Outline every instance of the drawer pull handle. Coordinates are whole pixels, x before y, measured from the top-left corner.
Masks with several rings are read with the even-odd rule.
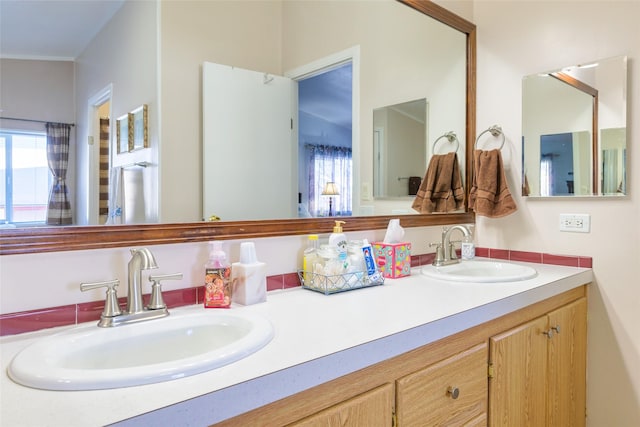
[[[551,328],[551,329],[555,331],[558,335],[560,332],[560,325],[557,325]]]
[[[542,332],[542,334],[548,336],[546,337],[550,339],[553,338],[553,328],[546,331]]]
[[[459,396],[459,389],[456,387],[449,387],[447,390],[447,394],[453,399],[457,399]]]

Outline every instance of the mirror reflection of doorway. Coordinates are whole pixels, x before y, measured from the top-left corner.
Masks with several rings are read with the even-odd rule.
[[[353,63],[349,61],[320,70],[309,77],[298,80],[298,134],[300,158],[299,167],[299,216],[352,216],[352,189],[353,181],[352,138],[353,96],[352,91]],[[328,195],[326,189],[328,183],[334,183],[338,194]]]
[[[540,140],[540,196],[588,195],[592,193],[591,178],[592,171],[590,165],[592,164],[591,135],[589,131],[580,131],[545,135],[541,135]]]
[[[562,134],[546,135],[541,135],[540,148],[541,152],[540,173],[540,181],[541,195],[546,196],[568,194],[573,194],[574,190],[573,169],[573,140],[571,132]]]
[[[88,121],[87,128],[89,140],[81,156],[85,160],[81,163],[87,167],[81,171],[79,176],[83,178],[78,182],[77,195],[77,214],[76,218],[78,225],[105,225],[108,215],[110,168],[112,164],[112,156],[114,152],[111,148],[111,124],[110,120],[112,103],[112,85],[110,84],[98,92],[88,100],[86,110]]]

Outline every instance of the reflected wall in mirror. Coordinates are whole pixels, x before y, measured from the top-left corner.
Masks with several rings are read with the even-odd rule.
[[[533,197],[572,196],[613,196],[626,194],[626,176],[627,56],[621,56],[569,67],[554,71],[527,76],[523,80],[523,139],[523,195]]]
[[[141,162],[157,165],[159,145],[157,58],[158,10],[156,2],[123,0],[84,2],[61,0],[57,1],[2,2],[0,32],[0,100],[1,116],[28,120],[0,120],[0,128],[20,132],[43,133],[45,121],[74,123],[70,143],[67,176],[74,225],[104,224],[104,215],[100,202],[109,191],[103,192],[104,174],[116,167]],[[118,145],[116,120],[143,104],[149,105],[148,150],[131,151],[127,138],[121,138],[122,145]],[[149,167],[144,170],[145,222],[158,222],[158,167]],[[109,142],[105,145],[98,142],[106,138]]]
[[[374,110],[373,115],[374,136],[373,141],[374,162],[373,171],[373,189],[375,198],[401,197],[415,196],[426,168],[427,148],[426,140],[427,134],[427,100],[423,98],[417,100],[380,108]]]
[[[417,214],[410,207],[410,200],[389,199],[395,195],[390,194],[381,199],[373,194],[375,188],[373,140],[373,111],[381,106],[395,104],[426,97],[430,108],[425,136],[431,140],[447,131],[455,130],[465,148],[465,135],[467,87],[466,35],[436,20],[428,19],[397,1],[360,2],[348,1],[281,2],[282,19],[271,21],[270,28],[282,28],[283,38],[274,44],[272,57],[282,56],[279,62],[266,69],[257,62],[225,62],[222,50],[216,51],[209,49],[207,61],[255,71],[261,82],[262,74],[290,76],[301,84],[308,77],[345,61],[352,61],[353,98],[349,127],[339,118],[321,111],[343,111],[324,97],[316,101],[315,123],[324,122],[324,132],[312,135],[311,142],[325,146],[351,146],[352,187],[344,190],[337,201],[339,214],[356,216],[406,213]],[[298,193],[304,208],[299,211],[322,217],[326,211],[314,205],[308,182],[301,179],[296,190],[285,189],[291,200],[283,204],[292,215],[269,218],[294,218],[298,211],[289,209],[291,202],[298,203]],[[305,169],[304,158],[294,155],[294,164],[290,163],[288,154],[276,166],[281,169],[292,168],[293,172]],[[302,154],[309,135],[301,129],[299,133],[294,132],[294,138],[301,137],[299,141],[292,141],[291,152]],[[255,218],[245,209],[232,216],[224,215],[222,220],[241,220]],[[215,4],[206,6],[213,16],[223,17],[229,12]],[[348,133],[349,145],[336,141],[339,127]],[[423,151],[410,154],[426,165],[428,152]],[[217,26],[207,25],[198,32],[206,40],[212,38],[206,34]],[[261,178],[250,172],[239,179],[257,182]],[[299,116],[293,127],[309,122],[309,115]],[[425,166],[412,170],[412,176],[423,176],[426,170]],[[219,209],[209,209],[210,202],[204,199],[205,217]],[[211,134],[210,120],[204,119],[204,134]],[[250,145],[265,144],[265,138],[253,138]],[[357,51],[351,58],[344,58],[342,52]],[[193,9],[193,16],[207,14],[204,10]],[[388,177],[397,176],[396,171],[385,171]],[[206,91],[202,99],[217,96]],[[203,188],[216,184],[203,181]],[[326,183],[318,180],[316,187],[320,188]],[[327,177],[340,183],[345,179]],[[248,96],[260,96],[251,90]],[[247,193],[238,186],[239,194]],[[464,163],[464,154],[460,154],[460,161]],[[196,21],[189,19],[190,27]],[[242,114],[239,120],[247,120]],[[401,185],[408,186],[406,179]],[[185,40],[191,47],[195,44]]]
[[[457,132],[464,147],[467,104],[467,37],[466,33],[415,11],[398,1],[279,1],[252,2],[251,7],[236,1],[182,1],[140,2],[127,0],[121,2],[113,17],[77,57],[68,61],[76,71],[74,85],[75,98],[67,101],[78,110],[57,120],[77,123],[69,177],[74,207],[74,225],[99,225],[98,205],[99,201],[98,152],[96,145],[84,144],[88,137],[99,140],[99,125],[92,115],[95,105],[89,101],[111,84],[113,89],[109,96],[112,121],[142,104],[149,104],[149,150],[118,153],[115,143],[110,155],[110,168],[144,161],[153,165],[143,171],[147,215],[145,222],[180,222],[202,220],[203,216],[201,143],[202,139],[201,79],[197,73],[205,61],[281,75],[357,45],[362,52],[358,77],[359,93],[355,94],[352,137],[353,177],[352,200],[347,211],[354,216],[411,213],[408,201],[374,200],[372,111],[381,105],[397,104],[408,99],[428,98],[431,108],[428,140],[452,129]],[[260,219],[259,213],[244,209],[238,214],[223,216],[223,220]],[[45,118],[46,113],[35,110],[38,102],[31,102],[21,116]],[[240,31],[231,43],[212,43],[211,40],[227,40],[229,32]],[[290,196],[295,207],[298,193],[306,193],[295,188]],[[279,218],[296,218],[297,209],[289,215],[273,216]],[[172,164],[157,164],[160,158],[173,160]],[[256,181],[260,176],[246,175],[244,179]],[[185,193],[183,188],[191,188],[201,194]],[[111,126],[112,141],[116,135],[114,122]],[[159,99],[158,87],[162,88],[162,105]],[[459,18],[455,25],[468,25]],[[59,5],[75,3],[60,0]]]
[[[149,129],[150,149],[133,152],[123,163],[149,162],[151,178],[145,181],[145,190],[158,198],[150,201],[151,218],[159,218],[165,225],[113,226],[107,234],[100,227],[46,228],[2,231],[0,237],[0,253],[22,253],[210,240],[306,234],[330,229],[330,221],[319,219],[198,223],[202,216],[202,153],[201,67],[204,60],[280,74],[336,51],[335,45],[355,46],[356,40],[342,40],[320,21],[320,10],[312,10],[313,21],[287,20],[286,34],[298,34],[299,38],[272,36],[274,20],[297,12],[282,5],[312,9],[332,4],[334,9],[324,17],[347,28],[385,14],[383,10],[367,11],[368,5],[380,3],[392,8],[398,6],[407,19],[366,29],[375,42],[362,51],[362,67],[368,66],[369,74],[362,76],[361,90],[357,98],[362,112],[357,118],[361,134],[353,142],[364,146],[354,161],[354,175],[360,179],[361,169],[369,179],[354,186],[354,205],[372,200],[372,111],[376,106],[393,104],[418,97],[434,98],[425,90],[416,93],[416,84],[443,89],[442,97],[450,97],[445,83],[462,75],[462,84],[456,86],[454,100],[461,107],[452,115],[447,114],[448,108],[438,108],[443,128],[432,128],[433,135],[440,135],[453,129],[466,129],[458,134],[462,141],[475,138],[475,68],[476,30],[473,24],[430,1],[406,0],[378,2],[341,1],[337,2],[253,2],[249,5],[234,1],[181,1],[139,2],[126,0],[121,9],[136,7],[134,13],[119,21],[122,27],[109,27],[110,31],[95,38],[96,45],[90,54],[104,56],[108,67],[93,67],[89,58],[77,67],[86,67],[77,77],[88,90],[76,90],[77,120],[76,182],[92,182],[89,174],[94,160],[85,152],[91,125],[86,107],[88,99],[98,105],[102,94],[111,93],[111,117],[117,117],[143,103],[149,104]],[[410,215],[402,219],[403,225],[411,227],[473,222],[473,213],[432,215]],[[365,230],[385,227],[389,219],[404,212],[376,203],[375,217],[351,218],[346,230]],[[409,40],[390,49],[391,58],[376,54],[387,42],[386,29]],[[449,31],[454,35],[460,54],[454,59],[448,54],[452,49],[439,34]],[[426,74],[428,64],[439,63],[441,57],[456,61],[456,72],[446,65]],[[415,48],[414,39],[444,54],[440,57],[424,56],[422,47]],[[300,29],[311,24],[324,28],[320,36],[303,34]],[[81,191],[75,194],[76,205],[91,206],[90,200]],[[399,66],[395,59],[408,54],[416,64]],[[124,62],[135,63],[136,74],[117,67]],[[347,14],[347,10],[358,10],[361,14]],[[238,34],[229,42],[229,33]],[[346,31],[353,38],[356,31]]]

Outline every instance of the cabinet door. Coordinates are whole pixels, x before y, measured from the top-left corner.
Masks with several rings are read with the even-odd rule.
[[[392,423],[393,399],[393,388],[392,384],[385,384],[377,388],[341,403],[333,406],[290,425],[297,427],[359,427],[363,426],[372,427],[390,427]]]
[[[586,380],[586,324],[587,302],[585,297],[548,314],[549,326],[554,333],[552,338],[548,340],[548,426],[567,427],[585,425]]]
[[[482,415],[486,413],[487,399],[487,344],[483,343],[470,349],[427,367],[415,373],[406,376],[396,381],[396,413],[399,427],[419,426],[433,426],[448,425],[453,426],[476,425],[483,420]]]
[[[522,325],[490,339],[490,358],[493,372],[489,382],[489,426],[517,426],[521,427],[530,426],[544,426],[546,421],[546,383],[547,343],[549,339],[544,333],[547,328],[547,318],[545,316]]]

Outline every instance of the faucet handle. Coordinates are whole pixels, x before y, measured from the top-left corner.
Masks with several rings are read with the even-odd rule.
[[[436,248],[436,254],[435,259],[433,263],[433,265],[440,265],[444,259],[444,253],[443,249],[442,244],[441,242],[436,242],[432,243],[429,243],[430,248],[431,247],[435,246]]]
[[[455,243],[459,243],[461,241],[454,241],[450,242],[448,250],[449,252],[449,259],[452,260],[456,260],[458,259],[455,246]]]
[[[118,278],[113,280],[87,283],[81,283],[80,286],[81,291],[85,292],[86,291],[103,287],[107,287],[106,294],[105,305],[101,317],[114,317],[122,314],[118,304],[116,288],[118,287],[119,283]]]
[[[147,308],[151,310],[164,309],[166,308],[166,304],[164,302],[162,297],[161,286],[161,280],[179,280],[183,278],[183,273],[172,273],[174,274],[156,275],[150,275],[148,279],[152,282],[152,288],[151,297]]]

